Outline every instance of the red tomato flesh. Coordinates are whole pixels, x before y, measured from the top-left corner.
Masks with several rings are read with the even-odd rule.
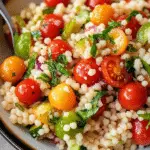
[[[95,59],[91,58],[89,59],[84,59],[79,61],[76,65],[73,72],[74,76],[74,78],[78,83],[83,84],[88,84],[86,85],[90,86],[99,81],[100,77],[100,74],[99,67],[96,63]],[[96,72],[92,75],[88,75],[90,74],[88,72],[92,69],[92,70]]]
[[[133,82],[131,83],[130,83],[126,85],[121,89],[120,90],[118,96],[119,101],[123,108],[127,109],[128,110],[137,110],[139,109],[146,103],[147,99],[147,92],[146,88],[141,85],[141,84],[137,82]]]
[[[121,61],[123,64],[123,62],[119,56],[108,56],[104,58],[101,64],[101,69],[103,77],[106,83],[114,87],[120,88],[126,84],[131,80],[131,75],[127,73],[126,69],[124,67],[120,66]]]
[[[55,38],[55,37],[60,35],[60,30],[63,29],[64,25],[64,22],[61,16],[56,15],[52,14],[47,14],[49,15],[45,15],[44,19],[40,28],[41,34],[42,32],[42,37],[46,38],[47,37],[51,38],[51,39]]]
[[[52,59],[55,59],[53,60],[57,59],[58,56],[62,54],[66,51],[71,51],[72,49],[72,47],[65,41],[58,39],[53,40],[50,44],[50,47],[51,51]]]
[[[66,6],[70,3],[70,0],[45,0],[45,2],[47,5],[47,6],[51,7],[55,7],[57,4],[62,3]]]
[[[31,105],[36,102],[38,101],[41,96],[41,91],[38,83],[35,81],[31,79],[26,79],[22,81],[17,85],[17,86],[15,90],[15,93],[19,100],[21,102],[26,105]]]
[[[132,136],[133,134],[132,138],[137,145],[141,145],[145,146],[150,144],[150,127],[147,128],[148,122],[150,122],[146,120],[140,121],[137,119],[135,120],[133,120],[132,125]]]

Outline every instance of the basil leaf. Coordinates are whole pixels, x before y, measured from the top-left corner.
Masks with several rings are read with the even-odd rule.
[[[38,132],[41,128],[42,130],[42,126],[36,127],[37,126],[32,126],[29,131],[30,135],[34,138],[36,138],[40,136]]]
[[[137,52],[137,49],[131,44],[130,43],[127,47],[127,51],[130,52]]]
[[[46,83],[49,83],[50,82],[50,78],[47,74],[43,73],[41,73],[39,77],[36,79],[39,79]]]
[[[146,113],[144,114],[139,114],[137,115],[145,120],[150,120],[150,113]]]
[[[57,57],[57,62],[62,63],[62,64],[67,65],[68,63],[67,59],[65,55],[62,54]]]
[[[139,14],[139,12],[135,10],[134,9],[126,19],[128,22],[133,18],[131,17],[137,16],[135,15]]]
[[[149,75],[150,75],[150,66],[147,62],[142,59],[141,60],[141,61],[145,70],[146,70]]]
[[[50,119],[50,123],[54,124],[58,124],[57,123],[60,118],[61,117],[52,117],[54,118]]]
[[[47,8],[43,10],[43,14],[52,14],[54,12],[55,8],[56,7],[51,7]]]
[[[24,59],[28,59],[29,57],[29,53],[31,45],[31,33],[27,32],[28,33],[22,33],[19,37],[18,33],[15,33],[14,37],[14,41],[15,55],[16,55]]]
[[[41,32],[39,31],[32,31],[31,34],[34,39],[39,39],[41,36]]]
[[[23,110],[25,110],[23,106],[18,103],[15,103],[15,105],[17,108],[23,112],[25,111]]]
[[[17,23],[21,29],[22,28],[25,27],[26,24],[24,20],[19,16],[15,16]]]
[[[134,63],[135,59],[136,58],[132,57],[131,58],[126,60],[125,62],[125,66],[127,70],[127,72],[132,73],[134,73],[135,69],[134,68]]]
[[[77,111],[77,113],[83,120],[87,120],[88,119],[92,116],[96,114],[99,109],[98,103],[99,103],[100,98],[102,98],[105,94],[106,96],[106,91],[100,91],[98,92],[97,92],[96,96],[93,98],[91,102],[92,108],[88,110],[89,109],[85,109],[83,110]]]
[[[70,76],[70,72],[69,71],[65,69],[64,65],[60,63],[56,63],[56,67],[57,71],[66,76]]]
[[[30,75],[33,68],[35,67],[36,59],[38,55],[37,53],[33,53],[29,60],[28,64],[28,68],[24,77],[24,78],[28,78]]]

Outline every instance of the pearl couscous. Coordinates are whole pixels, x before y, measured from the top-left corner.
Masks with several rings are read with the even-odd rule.
[[[150,145],[150,42],[150,2],[147,0],[57,0],[46,0],[39,5],[31,2],[28,7],[22,10],[19,15],[11,17],[16,28],[16,32],[14,36],[14,47],[15,55],[7,58],[4,61],[0,66],[0,77],[4,82],[0,89],[0,94],[4,97],[1,103],[4,109],[10,112],[10,121],[14,124],[18,124],[29,128],[29,132],[33,138],[40,140],[48,137],[60,150],[66,149],[71,150],[134,150]],[[6,25],[3,27],[8,38],[10,34]]]

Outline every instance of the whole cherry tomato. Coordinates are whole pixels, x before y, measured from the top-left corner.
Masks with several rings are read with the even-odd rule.
[[[66,6],[69,4],[70,0],[45,0],[45,2],[47,5],[47,6],[51,7],[55,7],[57,4],[62,3]]]
[[[133,134],[132,138],[136,144],[145,146],[150,144],[150,127],[148,125],[149,121],[146,120],[140,121],[137,119],[136,119],[132,121],[132,136]]]
[[[39,100],[41,96],[41,91],[38,83],[35,81],[31,79],[26,79],[22,81],[21,81],[17,86],[15,90],[15,93],[19,100],[21,102],[26,105],[31,105]]]
[[[119,56],[108,56],[104,58],[101,64],[101,68],[103,77],[106,83],[111,85],[112,86],[120,88],[121,87],[128,83],[131,79],[131,75],[127,73],[126,69],[125,68],[120,66],[121,61],[123,63],[124,63]]]
[[[107,4],[111,4],[111,0],[87,0],[86,3],[86,5],[92,9],[94,9],[96,5],[107,3]]]
[[[5,81],[12,82],[13,84],[17,82],[21,79],[24,74],[26,70],[26,67],[24,63],[24,62],[25,61],[20,58],[16,56],[11,56],[7,58],[6,58],[2,64],[0,66],[0,77]]]
[[[89,59],[83,59],[78,62],[75,67],[73,73],[74,74],[74,78],[78,83],[83,84],[88,84],[86,85],[90,86],[95,83],[99,81],[100,77],[100,74],[99,67],[96,63],[95,59],[91,58]]]
[[[137,110],[139,109],[146,103],[147,99],[147,92],[146,88],[141,85],[140,83],[136,82],[132,82],[126,85],[121,89],[120,90],[118,96],[119,101],[123,108],[127,109],[128,110]]]
[[[62,30],[64,26],[64,22],[62,18],[63,17],[53,14],[48,14],[47,16],[46,14],[43,20],[42,24],[40,28],[41,34],[42,32],[42,37],[46,38],[47,37],[51,38],[52,39],[59,35],[60,35],[61,28]]]
[[[70,45],[65,41],[58,39],[53,40],[50,44],[50,47],[51,51],[52,59],[55,59],[53,60],[57,59],[58,56],[62,54],[66,51],[71,51],[72,49]]]

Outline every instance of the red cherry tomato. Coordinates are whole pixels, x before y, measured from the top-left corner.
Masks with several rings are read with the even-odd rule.
[[[54,14],[47,14],[49,15],[45,15],[44,19],[40,28],[41,34],[42,32],[42,37],[46,38],[47,37],[52,38],[52,39],[59,35],[60,35],[60,30],[63,29],[64,25],[64,21],[63,21],[62,17]]]
[[[130,28],[132,30],[132,34],[131,35],[133,36],[131,37],[135,39],[136,37],[137,32],[141,26],[138,21],[137,21],[135,17],[130,18],[132,19],[127,23],[127,25],[121,27],[125,32],[125,29]],[[117,19],[117,20],[121,22],[121,21],[126,19],[128,17],[125,15],[121,16]]]
[[[86,3],[86,5],[92,9],[94,9],[96,5],[107,3],[107,4],[111,4],[111,0],[87,0]]]
[[[130,83],[124,86],[119,92],[118,97],[119,101],[122,106],[123,107],[128,110],[137,110],[139,109],[146,103],[147,99],[147,92],[146,88],[141,85],[141,84],[137,82],[134,82]]]
[[[71,51],[72,49],[70,45],[65,41],[58,39],[53,40],[50,44],[50,46],[52,58],[53,59],[55,60],[58,56],[62,54],[66,51]]]
[[[106,109],[106,97],[104,97],[106,96],[102,97],[101,101],[102,101],[103,106],[99,108],[98,112],[93,116],[94,119],[98,119],[99,117],[100,116],[101,116]]]
[[[74,78],[78,83],[83,84],[88,84],[86,85],[90,86],[95,83],[99,81],[100,77],[100,74],[99,67],[96,63],[95,59],[91,58],[89,59],[84,59],[79,61],[76,65],[73,72],[74,76]]]
[[[131,75],[127,73],[126,69],[125,68],[120,66],[121,61],[123,64],[123,62],[119,56],[108,56],[104,58],[101,64],[101,69],[103,77],[106,83],[111,85],[112,86],[120,88],[121,87],[128,83],[131,79]]]
[[[17,85],[17,86],[15,90],[15,93],[19,100],[21,102],[27,105],[31,105],[36,102],[38,101],[41,96],[41,91],[38,83],[35,81],[31,79],[26,79],[22,81]]]
[[[47,6],[51,7],[55,7],[57,4],[62,3],[66,6],[69,4],[70,0],[45,0],[45,2],[47,5]]]
[[[150,144],[150,127],[147,127],[147,126],[149,122],[149,121],[146,120],[140,121],[137,119],[135,120],[133,120],[132,125],[132,136],[133,134],[132,138],[136,144],[145,146]]]

